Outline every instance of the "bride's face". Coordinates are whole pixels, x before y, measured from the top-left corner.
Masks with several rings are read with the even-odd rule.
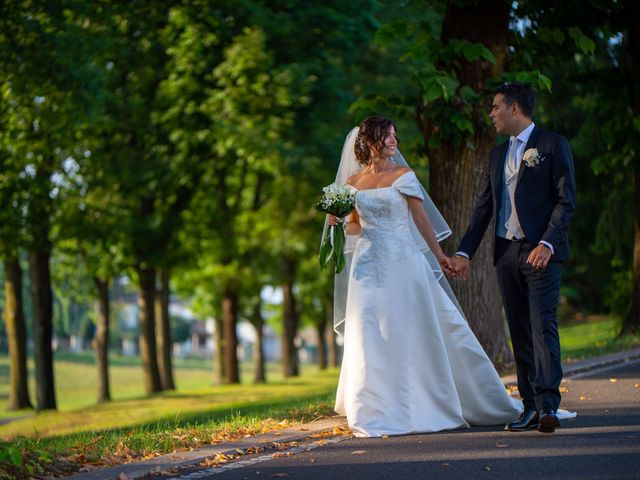
[[[383,147],[378,154],[380,158],[387,158],[392,156],[396,153],[398,142],[395,129],[392,125],[391,127],[385,136],[383,140]]]

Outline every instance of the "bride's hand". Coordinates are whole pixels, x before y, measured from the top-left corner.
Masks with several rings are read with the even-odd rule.
[[[340,224],[344,221],[340,218],[330,214],[327,214],[328,221],[328,225],[332,226]]]
[[[443,254],[443,255],[438,258],[438,263],[439,263],[441,267],[443,272],[450,276],[455,276],[456,273],[453,267],[452,260],[451,258]]]

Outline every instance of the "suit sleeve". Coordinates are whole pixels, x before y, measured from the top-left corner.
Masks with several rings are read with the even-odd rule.
[[[564,243],[567,236],[567,231],[575,209],[575,177],[572,154],[568,141],[562,136],[557,143],[555,148],[552,169],[552,183],[555,205],[550,218],[546,229],[541,239],[553,245],[556,251]]]
[[[479,246],[485,232],[492,219],[493,213],[493,209],[492,188],[490,175],[491,167],[491,162],[485,177],[485,184],[481,193],[477,199],[475,207],[468,227],[456,251],[466,253],[471,260]]]

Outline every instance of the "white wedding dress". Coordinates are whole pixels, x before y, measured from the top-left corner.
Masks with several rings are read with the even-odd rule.
[[[504,424],[517,419],[522,409],[522,402],[509,396],[492,364],[461,314],[441,287],[433,271],[417,246],[410,231],[411,218],[406,196],[424,197],[414,172],[409,171],[401,176],[389,187],[356,191],[356,206],[362,229],[356,244],[350,269],[344,337],[344,353],[336,399],[336,412],[346,416],[350,427],[356,436],[369,437],[440,431],[476,425]]]

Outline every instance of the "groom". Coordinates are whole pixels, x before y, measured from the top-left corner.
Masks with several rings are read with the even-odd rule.
[[[494,263],[506,313],[517,367],[518,388],[524,403],[524,411],[519,420],[506,425],[505,430],[520,431],[536,428],[542,432],[553,432],[559,423],[556,412],[560,402],[560,387],[562,373],[556,309],[558,304],[562,261],[568,257],[567,230],[574,211],[575,178],[570,146],[564,137],[538,128],[533,122],[534,94],[531,85],[520,83],[506,83],[496,89],[490,115],[498,134],[510,135],[510,141],[497,146],[491,151],[486,183],[478,199],[467,230],[452,262],[457,275],[466,279],[472,259],[492,218],[496,220],[493,241]]]

